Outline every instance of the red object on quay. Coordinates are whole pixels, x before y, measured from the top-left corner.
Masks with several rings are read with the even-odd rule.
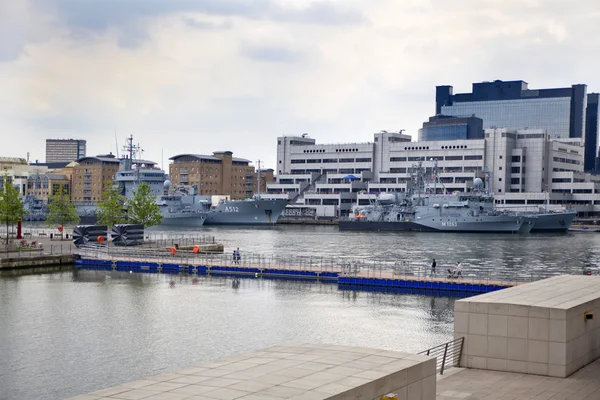
[[[104,238],[103,236],[98,236],[97,240],[99,243],[103,243],[105,239]]]
[[[22,221],[20,217],[18,219],[17,226],[17,230],[16,239],[22,239]]]

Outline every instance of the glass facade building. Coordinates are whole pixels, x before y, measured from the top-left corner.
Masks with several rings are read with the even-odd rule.
[[[423,127],[419,131],[417,140],[422,141],[452,140],[467,139],[484,139],[483,122],[481,118],[473,117],[456,117],[444,115],[437,115],[430,118],[428,122],[423,123]]]
[[[537,89],[530,89],[525,81],[495,81],[489,82],[474,83],[472,93],[454,94],[452,86],[436,86],[436,113],[460,117],[475,115],[483,120],[483,128],[532,129],[546,129],[551,138],[583,138],[585,142],[586,159],[585,170],[594,170],[598,141],[598,126],[597,122],[598,108],[597,94],[587,94],[587,86],[580,84],[565,88]]]

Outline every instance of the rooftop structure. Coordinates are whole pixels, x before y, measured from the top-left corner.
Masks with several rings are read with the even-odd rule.
[[[418,137],[418,141],[448,140],[469,139],[481,139],[484,137],[483,128],[483,121],[479,118],[473,116],[469,117],[457,117],[442,115],[438,115],[430,117],[428,122],[424,122],[422,129],[419,130]]]

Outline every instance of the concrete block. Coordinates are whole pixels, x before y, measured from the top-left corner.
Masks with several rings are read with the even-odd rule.
[[[509,306],[508,304],[498,303],[489,303],[488,306],[488,314],[493,315],[502,315],[506,316],[509,315]]]
[[[487,358],[485,357],[468,356],[467,359],[467,364],[468,368],[483,369],[487,369]]]
[[[567,310],[564,309],[552,308],[550,310],[550,319],[565,320],[567,319]]]
[[[561,366],[566,366],[567,364],[566,344],[564,343],[552,342],[548,342],[548,363]]]
[[[502,359],[488,358],[487,361],[487,369],[491,370],[502,371],[506,371],[507,369],[507,361],[506,359]]]
[[[555,342],[560,342],[564,343],[567,342],[567,324],[566,320],[559,320],[549,319],[549,335],[548,340]]]
[[[508,313],[507,315],[511,316],[522,317],[529,317],[529,306],[523,305],[513,304],[509,304],[509,308]]]
[[[548,307],[544,307],[532,306],[529,309],[529,317],[534,318],[538,318],[549,319],[550,317],[550,310]]]
[[[527,361],[537,363],[543,363],[547,364],[549,356],[549,341],[528,340],[528,352]]]
[[[506,367],[506,372],[523,373],[527,373],[527,362],[525,361],[521,361],[507,360]]]
[[[525,339],[528,338],[528,333],[529,325],[528,318],[524,317],[513,316],[509,316],[507,320],[507,336],[513,338],[521,338]]]
[[[507,355],[507,337],[487,336],[487,357],[491,358],[502,359],[506,359]]]
[[[528,343],[527,339],[515,338],[511,338],[509,337],[507,341],[507,359],[515,361],[528,361]]]
[[[469,312],[470,308],[469,303],[469,301],[464,299],[462,300],[455,301],[454,307],[454,311],[457,312]]]
[[[528,323],[528,338],[536,340],[542,340],[549,341],[549,319],[533,318],[529,318]]]
[[[558,377],[563,378],[567,376],[567,369],[566,365],[559,365],[549,364],[548,373],[549,376],[554,377]]]
[[[529,374],[542,375],[548,375],[548,373],[549,367],[547,363],[542,363],[528,362],[527,365],[527,373]]]
[[[508,321],[508,317],[505,315],[488,315],[488,335],[498,336],[503,337],[507,337]],[[456,321],[455,319],[455,325]],[[456,331],[456,325],[455,326]]]
[[[433,374],[423,379],[422,384],[422,400],[435,400],[436,396],[437,378],[435,374]]]
[[[488,303],[476,302],[470,302],[469,308],[469,312],[472,313],[487,314],[488,312]]]
[[[487,336],[479,335],[468,335],[465,339],[466,342],[468,342],[468,355],[470,356],[487,357]]]
[[[461,333],[465,334],[469,333],[469,313],[463,312],[455,312],[454,317],[454,332],[457,333]]]
[[[423,379],[408,385],[407,390],[408,399],[422,400],[423,386]]]
[[[488,331],[488,314],[469,313],[469,334],[474,335],[487,335]]]

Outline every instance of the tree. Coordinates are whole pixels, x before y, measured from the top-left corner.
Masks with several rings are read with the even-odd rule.
[[[19,196],[19,192],[12,184],[6,172],[2,179],[2,186],[0,189],[0,222],[6,226],[6,232],[7,236],[6,245],[6,250],[8,250],[8,239],[10,226],[16,224],[20,218],[24,216],[25,212],[23,203]]]
[[[46,223],[50,225],[57,224],[63,226],[71,223],[75,224],[79,222],[80,219],[75,206],[71,201],[67,190],[64,186],[59,188],[58,192],[50,196],[48,204],[49,212]]]
[[[124,209],[125,198],[120,194],[119,189],[112,184],[112,182],[106,182],[107,189],[102,193],[102,201],[98,204],[97,213],[99,218],[98,222],[103,225],[112,226],[126,222],[126,215]]]
[[[132,223],[141,224],[147,227],[158,225],[162,222],[163,217],[161,213],[155,197],[152,193],[150,185],[144,182],[140,184],[136,190],[134,190],[134,196],[128,203],[128,209],[129,221]]]

